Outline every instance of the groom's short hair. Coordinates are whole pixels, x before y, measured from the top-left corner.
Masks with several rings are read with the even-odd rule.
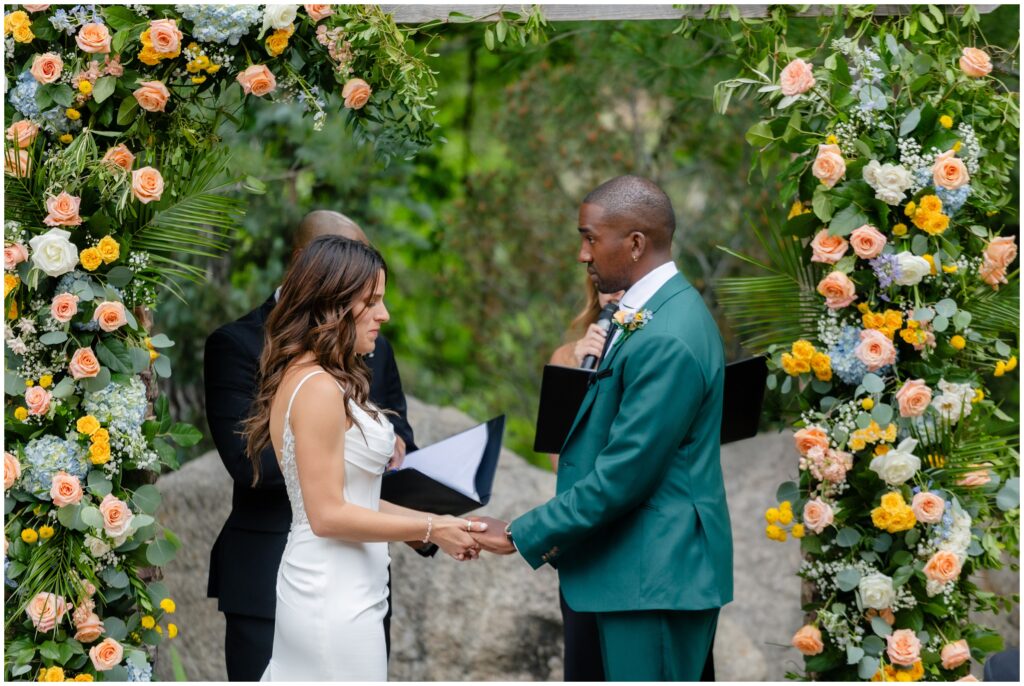
[[[311,241],[321,236],[328,235],[339,236],[360,242],[368,246],[371,245],[366,235],[358,224],[354,220],[339,212],[328,210],[313,210],[305,215],[299,223],[294,235],[293,246],[293,257],[303,250]]]
[[[666,249],[670,247],[675,228],[675,215],[669,197],[657,184],[646,178],[633,175],[624,175],[612,179],[602,184],[588,194],[583,200],[583,204],[593,204],[601,207],[613,218],[625,220],[636,230],[640,231],[650,238],[656,247]]]

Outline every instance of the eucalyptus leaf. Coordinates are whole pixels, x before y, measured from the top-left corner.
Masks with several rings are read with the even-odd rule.
[[[935,304],[935,309],[938,314],[947,318],[953,317],[958,310],[957,302],[949,298],[946,298],[941,300]]]
[[[165,539],[160,539],[150,543],[146,549],[146,558],[149,563],[155,566],[163,566],[173,559],[176,553],[176,549],[171,542]]]
[[[997,494],[996,501],[999,508],[1004,511],[1010,511],[1020,506],[1019,481],[1019,477],[1015,476],[1007,480]]]
[[[122,288],[130,283],[134,276],[134,272],[130,269],[124,266],[117,266],[110,270],[107,275],[108,281],[109,284],[117,288]]]
[[[160,377],[167,378],[171,376],[171,367],[170,362],[166,355],[161,355],[153,361],[153,368]]]
[[[166,348],[174,346],[175,344],[166,334],[160,333],[150,337],[150,344],[155,348]]]
[[[152,515],[156,512],[160,505],[162,498],[160,491],[155,486],[147,484],[139,487],[132,496],[131,500],[141,512]]]
[[[878,403],[872,410],[871,415],[875,422],[884,427],[889,424],[893,416],[893,409],[890,405],[883,403]]]
[[[849,645],[847,647],[847,664],[850,665],[858,664],[865,654],[863,649],[857,646]]]
[[[874,373],[869,372],[864,375],[861,382],[867,392],[873,394],[877,394],[882,393],[885,389],[885,383],[883,379]]]
[[[135,346],[129,347],[132,365],[132,374],[138,374],[148,369],[150,362],[150,353],[148,349]]]
[[[873,636],[868,636],[862,641],[861,646],[869,656],[880,656],[885,648],[885,643],[877,636],[871,635]]]
[[[788,501],[792,503],[799,500],[799,487],[797,483],[792,481],[788,481],[781,484],[778,488],[776,494],[777,502],[783,502]]]
[[[878,672],[880,664],[877,656],[881,654],[881,649],[872,656],[867,655],[860,660],[858,664],[858,677],[864,680],[869,680]],[[868,637],[865,642],[869,639],[878,637]]]
[[[112,485],[105,473],[99,470],[94,470],[89,472],[87,479],[87,489],[101,498],[112,492]]]
[[[909,111],[906,116],[900,124],[899,133],[900,137],[905,137],[914,131],[920,122],[921,118],[921,111],[920,106]]]
[[[935,317],[932,321],[932,327],[935,332],[942,332],[946,331],[949,325],[949,321],[947,317],[939,315]]]
[[[935,311],[931,308],[926,307],[913,310],[912,318],[920,322],[925,323],[932,321],[935,315]]]
[[[65,377],[53,388],[52,393],[53,397],[61,399],[67,398],[73,395],[75,390],[75,386],[73,378],[69,376]]]
[[[92,506],[82,507],[81,516],[80,514],[83,523],[89,527],[96,529],[102,528],[104,522],[103,517],[98,508]]]
[[[100,371],[96,377],[86,378],[81,381],[82,386],[87,392],[94,393],[104,389],[111,383],[111,374],[110,370],[104,367]]]
[[[856,545],[861,540],[861,535],[857,530],[850,527],[845,527],[839,531],[836,538],[836,542],[840,547],[850,548]]]
[[[66,342],[68,338],[67,333],[63,331],[51,331],[39,336],[39,341],[45,345],[55,345]]]
[[[926,255],[929,251],[928,239],[922,235],[917,235],[912,239],[911,246],[911,250],[914,255],[919,256]]]
[[[877,636],[884,637],[891,635],[892,629],[886,621],[881,616],[874,616],[871,620],[871,626],[873,631]]]
[[[857,587],[861,578],[861,573],[856,567],[847,567],[838,573],[836,577],[836,585],[843,591],[851,591]]]
[[[995,348],[997,353],[1001,356],[1005,357],[1009,357],[1012,351],[1010,347],[1003,341],[997,339],[995,343]]]

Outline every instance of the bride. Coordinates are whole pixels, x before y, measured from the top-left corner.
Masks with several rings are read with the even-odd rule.
[[[307,245],[286,275],[278,302],[268,320],[257,395],[244,431],[249,456],[257,456],[272,441],[286,484],[294,518],[277,577],[277,605],[272,657],[262,681],[354,680],[383,682],[388,676],[383,624],[388,602],[388,541],[432,541],[459,561],[477,557],[480,548],[469,533],[486,530],[484,523],[414,511],[380,500],[381,478],[394,449],[395,433],[384,412],[367,402],[371,376],[360,356],[373,351],[381,325],[390,319],[383,301],[387,269],[381,256],[371,247],[336,236],[322,236]],[[252,460],[258,473],[259,459]]]

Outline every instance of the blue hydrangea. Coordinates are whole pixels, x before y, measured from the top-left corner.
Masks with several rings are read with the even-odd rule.
[[[52,484],[52,476],[61,470],[84,480],[91,466],[86,450],[80,444],[52,435],[46,435],[30,441],[24,448],[25,459],[21,481],[22,487],[37,497],[47,501],[51,499],[49,492]]]
[[[957,189],[952,190],[936,187],[935,192],[942,202],[943,208],[943,212],[948,216],[952,217],[962,208],[972,191],[970,185],[965,185]]]
[[[141,667],[137,666],[133,660],[127,660],[126,665],[129,682],[152,682],[153,669],[150,663],[145,661]]]
[[[94,5],[76,5],[68,10],[62,9],[57,9],[49,20],[54,28],[69,35],[76,33],[77,27],[89,23],[105,24],[102,14]]]
[[[8,568],[10,564],[10,560],[5,555],[4,562],[4,584],[8,587],[12,589],[17,589],[18,583],[14,580],[8,577]]]
[[[39,123],[42,128],[57,135],[61,135],[65,133],[76,132],[83,127],[81,120],[75,121],[67,118],[66,113],[66,108],[58,106],[45,111],[39,115]]]
[[[84,411],[110,427],[125,434],[137,431],[143,424],[147,407],[146,388],[143,382],[137,377],[133,376],[126,382],[113,382],[98,392],[86,394],[83,405]]]
[[[26,118],[34,119],[39,116],[40,110],[36,101],[36,94],[39,84],[29,72],[25,71],[18,76],[16,86],[10,90],[7,96],[8,102],[20,113]]]
[[[176,5],[175,9],[187,20],[193,22],[192,35],[199,42],[237,45],[240,39],[248,33],[252,27],[262,21],[263,11],[256,5],[196,5]]]

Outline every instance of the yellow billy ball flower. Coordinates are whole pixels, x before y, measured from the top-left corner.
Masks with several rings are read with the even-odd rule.
[[[64,133],[59,138],[60,142],[67,144],[71,143],[73,139],[72,134],[68,133]]]
[[[904,223],[897,223],[892,227],[892,231],[893,235],[898,236],[902,236],[907,234],[908,228]]]
[[[909,201],[906,205],[904,209],[905,213],[908,217],[913,217],[917,209],[917,206],[914,201]]]
[[[38,540],[39,536],[35,529],[31,528],[26,528],[22,530],[20,536],[25,543],[32,544]]]
[[[1006,362],[1006,371],[1012,371],[1016,368],[1017,364],[1017,359],[1015,356],[1011,356]]]
[[[85,95],[91,94],[93,90],[93,86],[91,82],[85,79],[82,79],[79,84],[78,88],[80,92]]]
[[[792,503],[788,500],[780,503],[780,511],[787,511],[792,512]]]
[[[156,625],[155,618],[149,615],[146,615],[141,618],[141,626],[145,629],[153,629]]]
[[[1005,374],[1006,370],[1006,363],[1001,360],[996,363],[994,374],[995,377],[1001,377]]]
[[[793,520],[793,514],[791,510],[787,509],[782,509],[784,510],[780,510],[779,523],[783,525],[789,525]]]
[[[97,428],[91,435],[91,441],[95,444],[109,444],[109,431],[104,428]]]
[[[198,85],[204,83],[208,78],[204,75],[195,76],[191,77],[191,83]]]
[[[801,339],[795,342],[792,346],[792,352],[795,358],[801,360],[810,361],[816,352],[813,345],[809,341]]]
[[[84,268],[89,271],[95,271],[102,263],[102,257],[98,249],[93,246],[82,251],[79,256],[80,257],[80,261]]]
[[[68,108],[65,112],[67,118],[73,121],[79,120],[81,117],[81,113],[76,109],[72,108]]]
[[[104,263],[108,264],[117,260],[120,252],[119,242],[109,235],[100,240],[96,247],[97,250]]]
[[[955,349],[959,351],[963,349],[966,345],[966,340],[963,336],[959,335],[954,335],[950,340],[950,345]]]
[[[838,139],[834,134],[830,134],[826,139],[827,144],[834,145],[838,144]]]
[[[91,436],[100,428],[100,423],[93,415],[85,415],[77,420],[76,425],[76,429],[79,433]]]
[[[939,119],[939,123],[943,128],[950,129],[953,125],[953,119],[948,115],[942,115]]]
[[[869,411],[874,408],[875,403],[873,399],[868,397],[861,400],[861,406],[863,410]]]
[[[176,609],[176,605],[172,598],[166,598],[160,601],[160,606],[165,612],[169,614],[173,614]]]
[[[18,407],[14,412],[14,417],[20,421],[25,421],[29,417],[28,412],[26,408],[22,407]]]
[[[39,381],[39,385],[44,388],[49,388],[52,384],[53,380],[51,375],[46,374],[41,376]]]
[[[167,626],[168,634],[168,638],[172,639],[176,638],[178,634],[178,629],[175,623],[169,623]]]
[[[774,524],[771,524],[766,527],[766,536],[771,540],[784,541],[786,535],[784,530]]]
[[[804,525],[798,523],[793,525],[790,532],[793,537],[799,539],[805,536],[805,532]]]
[[[975,389],[975,394],[971,401],[971,402],[976,404],[984,400],[985,396],[984,392],[981,388]]]
[[[33,387],[35,385],[35,381],[31,379],[27,379],[25,382],[25,387],[29,388]]]
[[[162,635],[163,633],[163,628],[160,626],[158,625],[154,627],[154,629],[157,633]]]
[[[110,459],[110,447],[109,443],[93,443],[90,447],[90,460],[93,465],[101,465],[107,463]]]
[[[42,540],[46,540],[52,538],[55,532],[52,526],[44,525],[39,528],[39,536]]]
[[[765,513],[765,517],[766,521],[770,524],[777,524],[779,520],[779,516],[780,514],[778,509],[773,507],[766,510]]]
[[[958,140],[954,144],[952,148],[953,152],[958,152],[961,150],[962,146],[962,142]]]

